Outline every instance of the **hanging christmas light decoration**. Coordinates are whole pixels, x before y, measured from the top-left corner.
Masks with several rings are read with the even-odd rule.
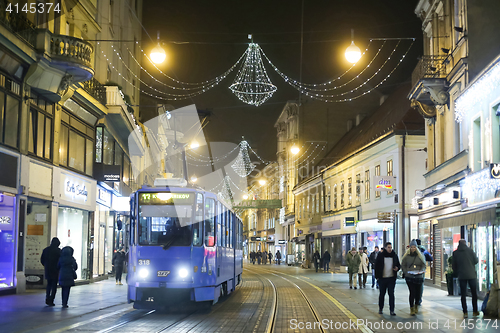
[[[238,155],[235,161],[231,166],[236,173],[241,177],[245,177],[249,175],[255,168],[255,167],[251,162],[248,152],[248,144],[244,139],[240,144],[240,150]]]
[[[273,95],[277,88],[270,80],[264,66],[261,55],[261,49],[259,45],[255,43],[250,43],[246,51],[244,60],[238,72],[232,85],[229,87],[234,94],[243,102],[251,105],[258,106],[262,104]]]

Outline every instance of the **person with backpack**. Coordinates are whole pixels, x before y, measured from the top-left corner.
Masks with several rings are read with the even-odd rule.
[[[420,302],[420,290],[424,280],[426,265],[426,261],[424,256],[417,247],[417,241],[411,240],[409,249],[408,249],[402,258],[401,263],[401,268],[404,274],[409,293],[410,315],[415,316],[418,312],[418,305]]]

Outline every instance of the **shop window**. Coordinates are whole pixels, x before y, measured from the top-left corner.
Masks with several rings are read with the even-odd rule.
[[[387,176],[393,176],[393,160],[388,160],[387,163]],[[393,191],[388,191],[387,193],[387,197],[388,196],[393,194]]]
[[[446,281],[446,274],[448,267],[448,258],[453,255],[453,251],[457,249],[459,241],[461,238],[461,230],[460,226],[455,227],[445,228],[441,229],[442,247],[442,281]]]
[[[364,181],[365,189],[365,200],[369,200],[370,198],[370,172],[371,171],[367,170],[365,172],[365,183]]]
[[[205,208],[205,245],[211,247],[215,245],[215,226],[214,221],[216,214],[215,209],[215,200],[213,199],[208,198],[206,199]]]
[[[428,221],[427,222],[423,222],[419,223],[418,228],[418,237],[421,241],[421,245],[425,247],[429,252],[432,255],[434,255],[431,250],[431,223],[432,222]],[[431,262],[427,261],[427,267],[426,271],[425,276],[428,280],[432,278],[431,266]]]
[[[352,204],[352,178],[348,178],[348,206],[351,206]]]
[[[0,249],[3,251],[0,259],[0,290],[14,287],[15,279],[14,280],[15,272],[15,257],[17,241],[17,237],[15,232],[16,218],[15,220],[16,202],[16,198],[13,196],[6,195],[0,192]],[[44,250],[41,247],[36,250]],[[31,231],[29,227],[27,231]],[[39,261],[39,254],[37,258]],[[28,239],[31,240],[32,236]]]
[[[344,208],[344,181],[341,181],[340,184],[340,208]]]
[[[375,168],[375,176],[380,176],[380,165],[376,165]],[[375,191],[375,198],[380,198],[381,194],[381,192],[379,191]]]

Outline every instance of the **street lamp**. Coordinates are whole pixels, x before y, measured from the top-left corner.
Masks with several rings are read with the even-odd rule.
[[[248,199],[248,195],[246,194],[244,194],[243,197],[244,200],[247,200]]]
[[[266,184],[266,180],[262,179],[261,179],[258,181],[261,186],[265,185]]]
[[[190,149],[195,149],[199,147],[199,143],[195,141],[193,141],[190,145]]]
[[[193,175],[190,179],[192,183],[196,183],[197,179],[196,175]]]
[[[361,57],[361,52],[359,48],[354,43],[354,31],[355,30],[351,29],[351,39],[352,41],[350,46],[346,49],[345,56],[348,62],[352,63],[356,63]]]
[[[291,149],[291,153],[294,155],[298,154],[300,152],[300,148],[298,147],[294,144]]]
[[[150,56],[151,60],[156,64],[161,64],[165,60],[166,56],[165,50],[162,48],[160,44],[159,31],[158,32],[158,43],[156,47],[151,51]]]

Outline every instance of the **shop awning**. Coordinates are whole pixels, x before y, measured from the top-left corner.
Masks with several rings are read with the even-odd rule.
[[[439,219],[438,217],[438,228],[446,228],[459,226],[473,224],[478,224],[482,222],[493,222],[496,218],[496,207],[486,209],[452,216]]]

